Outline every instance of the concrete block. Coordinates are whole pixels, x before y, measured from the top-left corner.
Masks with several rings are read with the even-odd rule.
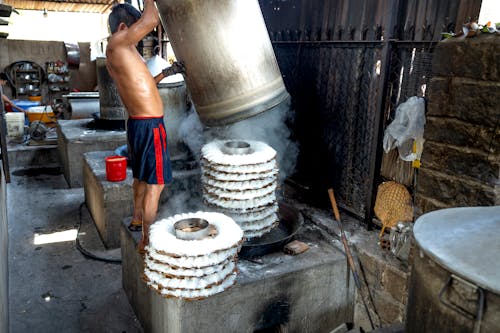
[[[109,248],[116,248],[120,246],[120,234],[119,230],[121,221],[125,218],[131,216],[133,212],[133,188],[132,190],[133,179],[132,170],[127,167],[127,177],[124,181],[116,182],[111,182],[106,180],[105,157],[111,155],[114,151],[97,151],[95,152],[88,152],[83,154],[83,171],[85,199],[86,203],[105,246]],[[173,194],[190,190],[194,192],[201,193],[201,189],[199,173],[199,169],[183,170],[178,170],[180,162],[173,165],[173,179],[172,183],[166,186],[160,198],[160,208]]]
[[[406,305],[396,301],[385,291],[375,290],[372,295],[375,307],[381,319],[382,325],[389,325],[397,323],[402,323],[406,316]]]
[[[120,224],[123,218],[131,216],[133,211],[133,204],[132,185],[133,181],[131,168],[127,168],[127,177],[124,181],[118,182],[111,182],[106,180],[105,162],[104,158],[112,154],[114,151],[84,152],[83,173],[84,183],[85,201],[102,240],[105,246],[109,248],[116,248],[120,246]]]
[[[60,166],[61,162],[59,157],[57,145],[32,146],[26,145],[16,145],[13,147],[8,147],[9,168],[23,168],[46,167],[50,165],[55,166]]]
[[[421,193],[417,193],[415,197],[416,216],[414,217],[417,217],[425,213],[436,210],[448,208],[451,207],[433,198],[430,198],[425,196]]]
[[[395,268],[390,266],[386,266],[382,274],[382,285],[384,289],[393,299],[402,304],[406,306],[408,295],[408,289],[409,273],[398,270]]]
[[[425,127],[425,139],[431,141],[456,146],[460,146],[479,150],[489,154],[500,154],[500,128],[489,127],[485,124],[481,126],[451,118],[436,117],[427,115]]]
[[[361,272],[363,273],[363,276],[366,280],[367,285],[371,288],[380,288],[381,280],[381,261],[376,259],[376,257],[371,255],[362,249],[357,248],[359,249],[358,254],[359,259]]]
[[[498,99],[498,91],[500,88],[500,84],[496,82],[474,80],[458,77],[452,77],[434,76],[430,81],[427,110],[427,115],[450,118],[455,118],[470,123],[482,125],[490,128],[494,128],[496,123]]]
[[[356,292],[355,300],[354,315],[354,322],[355,326],[362,328],[364,332],[370,332],[372,329],[370,319],[367,314],[366,309],[364,306],[360,293]],[[369,309],[372,320],[376,322],[376,315]]]
[[[430,79],[428,94],[428,101],[427,106],[426,115],[435,116],[442,116],[447,117],[450,113],[449,107],[450,103],[450,96],[449,91],[451,83],[451,78],[447,77],[439,76],[435,76]]]
[[[452,76],[469,78],[490,81],[500,81],[500,59],[496,56],[500,51],[500,46],[495,35],[491,34],[482,34],[474,38],[452,38],[439,43],[433,54],[433,71],[434,75],[443,76]]]
[[[500,82],[495,82],[483,81],[460,78],[452,78],[450,88],[450,106],[449,104],[450,117],[455,117],[459,119],[488,127],[494,128],[497,122],[499,98]]]
[[[448,207],[477,206],[488,206],[495,205],[499,200],[497,192],[494,187],[490,187],[462,176],[454,176],[438,171],[425,168],[421,168],[419,172],[417,192],[417,197],[432,198],[437,201]],[[424,212],[426,211],[422,208]]]
[[[454,176],[461,177],[465,176],[471,180],[476,181],[491,186],[495,185],[500,177],[500,154],[492,154],[467,147],[452,146],[448,144],[430,141],[425,141],[424,148],[421,160],[423,166],[435,170]]]
[[[58,138],[58,148],[65,178],[70,187],[79,187],[83,186],[83,154],[87,152],[98,151],[114,150],[118,147],[126,144],[126,131],[121,131],[99,130],[91,129],[87,127],[91,119],[78,119],[76,120],[59,120],[57,128]]]
[[[155,292],[147,288],[142,279],[143,260],[136,250],[140,233],[131,233],[123,222],[121,228],[122,271],[123,287],[136,314],[146,332],[206,332],[252,332],[284,326],[289,332],[328,332],[345,322],[353,322],[354,286],[343,254],[325,239],[312,239],[309,232],[299,232],[296,237],[310,245],[310,250],[297,256],[289,256],[279,252],[261,257],[262,263],[258,264],[241,259],[238,263],[239,273],[236,285],[221,293],[199,301],[185,301],[174,298],[163,298]]]

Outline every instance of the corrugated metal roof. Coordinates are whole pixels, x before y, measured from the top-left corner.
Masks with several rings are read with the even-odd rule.
[[[117,2],[121,2],[123,1],[109,0],[74,0],[68,1],[64,0],[56,1],[28,0],[4,0],[3,3],[9,5],[18,10],[38,10],[43,11],[44,9],[48,11],[67,12],[76,12],[99,13],[104,13],[110,10],[113,4]]]

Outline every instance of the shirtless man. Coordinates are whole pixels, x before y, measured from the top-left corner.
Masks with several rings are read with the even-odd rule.
[[[139,253],[144,253],[144,249],[149,243],[149,229],[156,217],[160,195],[165,185],[171,181],[172,177],[169,153],[167,148],[165,128],[163,118],[163,104],[154,79],[150,73],[143,59],[136,49],[136,45],[159,24],[158,13],[153,0],[145,0],[143,14],[127,3],[115,6],[109,16],[109,26],[112,34],[108,42],[106,53],[108,71],[115,83],[120,96],[129,116],[127,123],[127,136],[129,147],[129,152],[133,173],[133,195],[134,203],[131,230],[135,227],[140,230],[142,221],[142,238],[138,247]]]

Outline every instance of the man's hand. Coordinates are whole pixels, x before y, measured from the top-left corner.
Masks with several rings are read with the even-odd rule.
[[[163,76],[166,77],[176,74],[180,73],[184,74],[185,73],[185,69],[184,65],[180,62],[174,62],[171,66],[164,69],[162,71]]]

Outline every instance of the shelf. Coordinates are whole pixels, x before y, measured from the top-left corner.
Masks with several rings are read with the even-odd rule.
[[[67,64],[60,61],[53,62],[46,62],[47,84],[49,97],[52,101],[52,99],[61,98],[65,94],[71,91],[70,82],[70,73],[67,69]]]
[[[15,94],[16,98],[19,96],[29,96],[35,94],[37,96],[41,95],[41,90],[42,68],[35,64],[31,63],[32,68],[28,69],[22,67],[26,64],[21,64],[16,68],[13,69],[13,77],[15,85]]]
[[[37,69],[16,69],[15,71],[18,73],[37,73],[40,71]]]

